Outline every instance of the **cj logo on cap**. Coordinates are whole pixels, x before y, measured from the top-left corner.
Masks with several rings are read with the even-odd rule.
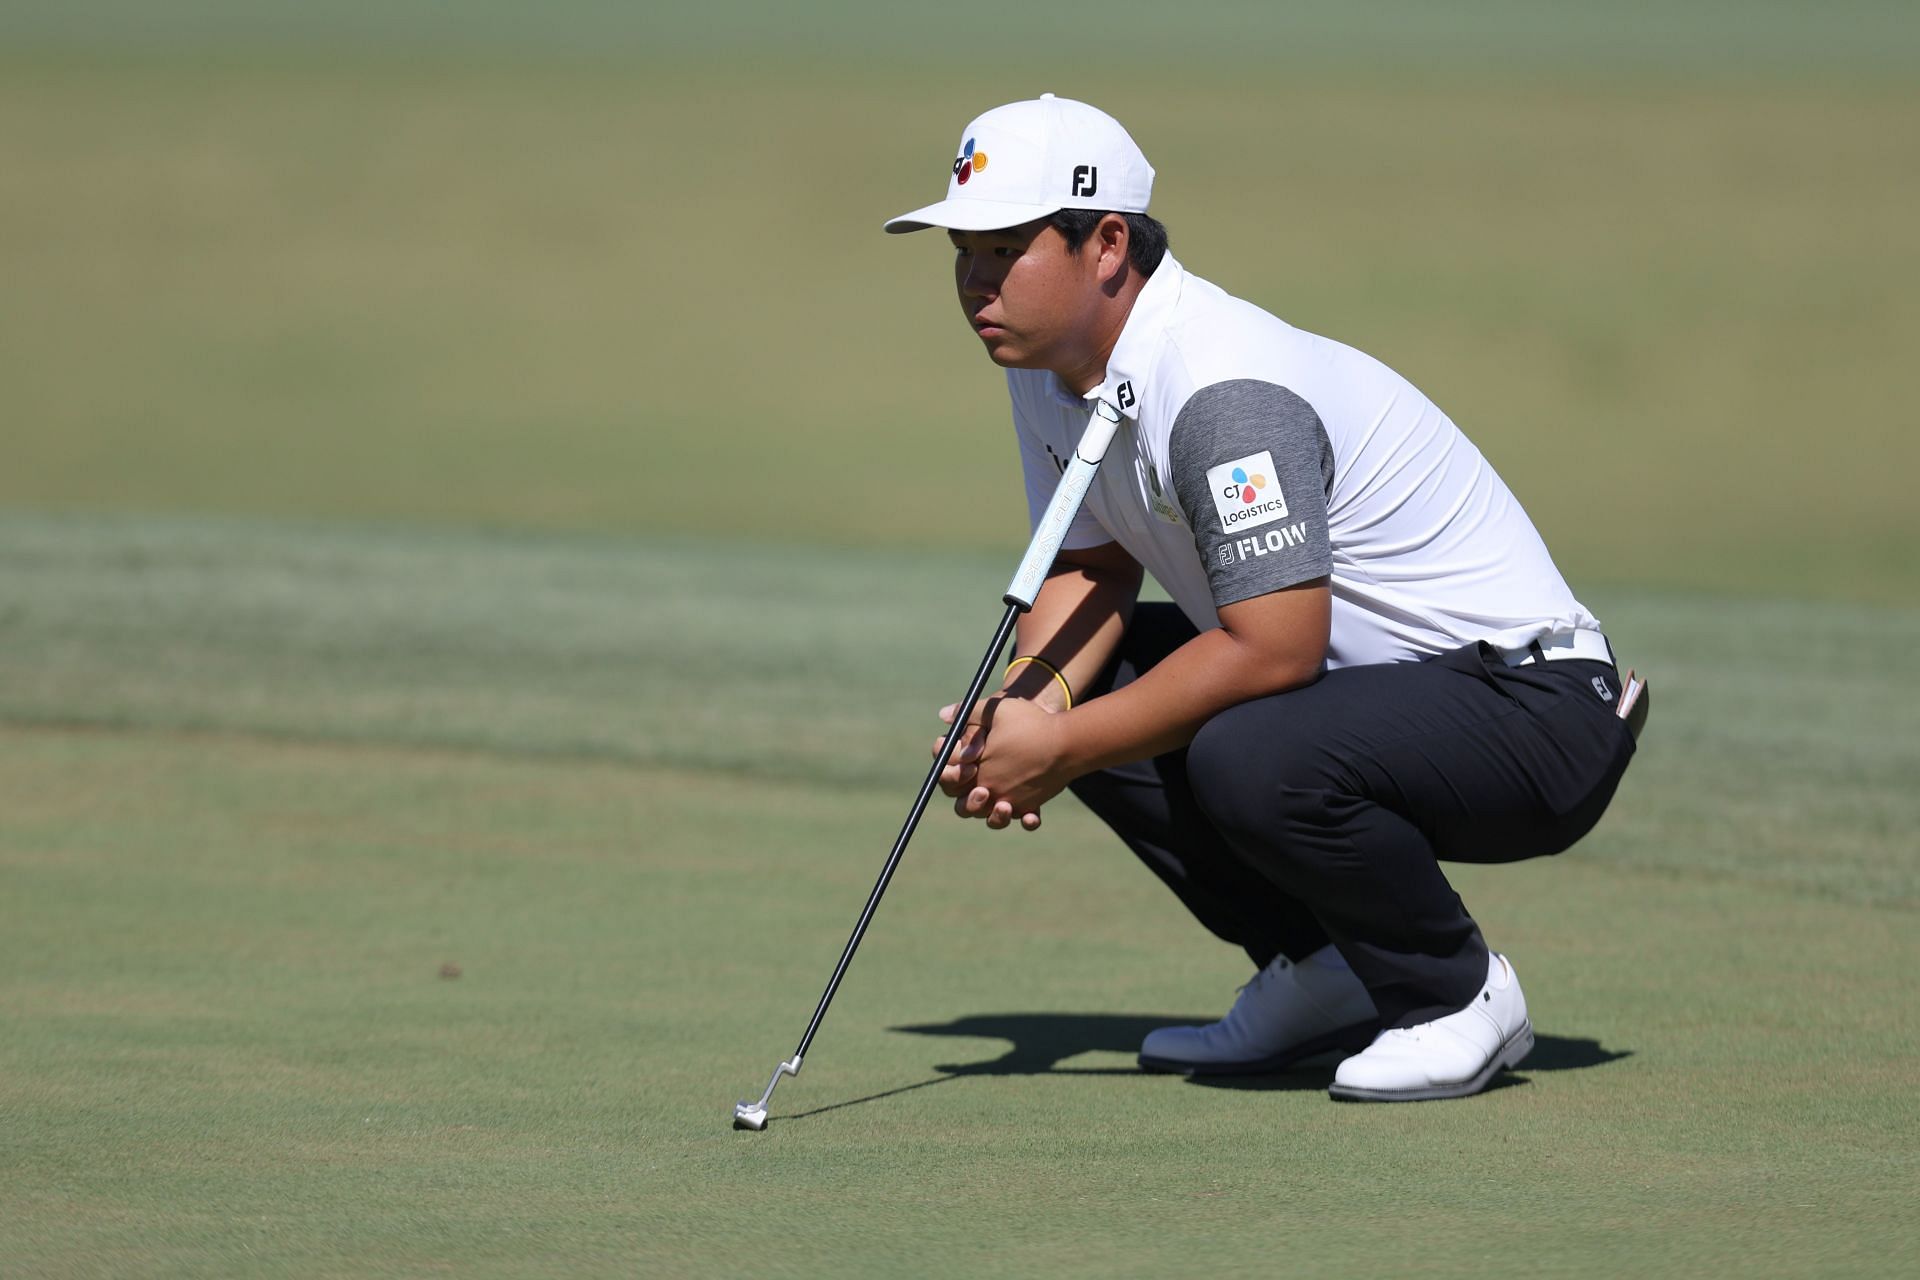
[[[1077,197],[1090,197],[1096,194],[1098,185],[1097,166],[1079,165],[1074,168],[1072,176],[1072,196]]]
[[[1223,532],[1233,532],[1256,527],[1288,516],[1288,509],[1278,481],[1270,451],[1264,451],[1213,468],[1206,474]]]
[[[973,174],[987,168],[988,157],[984,151],[976,151],[975,139],[970,138],[965,141],[963,152],[953,163],[952,172],[959,185],[965,185]]]

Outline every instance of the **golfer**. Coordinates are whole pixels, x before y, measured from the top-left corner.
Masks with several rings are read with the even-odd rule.
[[[976,711],[941,782],[962,816],[1037,828],[1044,803],[1071,787],[1216,936],[1245,950],[1257,971],[1221,1022],[1152,1031],[1139,1054],[1147,1069],[1218,1074],[1267,1072],[1333,1049],[1342,1052],[1331,1094],[1366,1101],[1471,1095],[1527,1054],[1534,1040],[1515,966],[1490,947],[1441,869],[1440,861],[1504,862],[1562,851],[1588,832],[1605,809],[1634,751],[1611,650],[1594,617],[1571,593],[1526,514],[1483,456],[1421,391],[1365,353],[1295,328],[1182,268],[1149,208],[1154,171],[1120,123],[1087,104],[1047,95],[993,109],[967,125],[949,161],[946,199],[887,222],[887,231],[946,230],[961,309],[988,357],[1005,370],[1030,509],[1037,520],[1098,401],[1123,415],[1111,448],[1019,635],[1003,691]],[[1136,603],[1147,572],[1174,603]]]

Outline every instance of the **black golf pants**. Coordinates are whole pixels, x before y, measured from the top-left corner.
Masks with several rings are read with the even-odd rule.
[[[1584,659],[1508,667],[1492,649],[1476,644],[1423,661],[1340,668],[1311,685],[1232,707],[1204,725],[1188,748],[1081,778],[1071,789],[1161,877],[1202,924],[1263,967],[1280,953],[1300,960],[1332,941],[1368,989],[1386,1027],[1413,1025],[1464,1008],[1485,982],[1489,952],[1479,930],[1440,868],[1439,861],[1504,862],[1560,852],[1585,835],[1604,811],[1635,749],[1631,734],[1612,710],[1621,688],[1613,665]],[[1190,622],[1170,603],[1139,606],[1114,664],[1092,696],[1122,687],[1196,634]]]

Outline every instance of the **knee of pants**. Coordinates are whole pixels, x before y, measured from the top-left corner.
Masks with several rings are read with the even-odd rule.
[[[1203,814],[1230,840],[1275,849],[1284,844],[1291,821],[1304,808],[1318,810],[1335,774],[1329,757],[1313,745],[1276,728],[1274,716],[1261,714],[1254,703],[1224,711],[1202,727],[1188,751],[1187,776]]]
[[[1168,813],[1168,799],[1151,762],[1139,762],[1085,775],[1072,781],[1068,789],[1090,811],[1123,836],[1146,825],[1165,824]]]
[[[1084,806],[1097,815],[1105,817],[1107,811],[1113,807],[1117,798],[1118,781],[1107,771],[1098,771],[1072,780],[1067,788]]]

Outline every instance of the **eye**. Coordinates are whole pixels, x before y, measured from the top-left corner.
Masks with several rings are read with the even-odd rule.
[[[997,246],[994,250],[995,256],[1004,259],[1013,258],[1019,256],[1020,250],[1014,247],[1006,246]]]

